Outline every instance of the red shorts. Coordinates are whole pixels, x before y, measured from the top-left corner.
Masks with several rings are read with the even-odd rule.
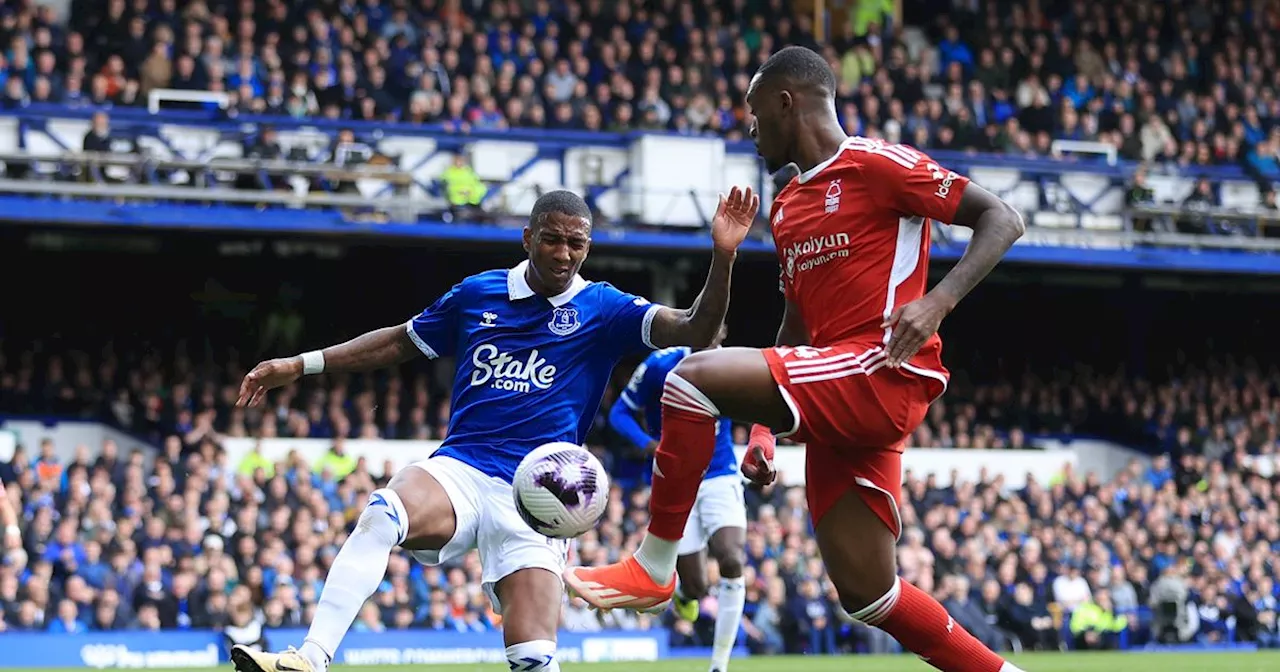
[[[772,348],[763,350],[772,374],[795,417],[794,431],[782,435],[806,443],[806,488],[811,517],[815,525],[851,487],[858,484],[861,498],[896,535],[902,534],[897,504],[901,486],[901,456],[905,441],[924,418],[932,401],[945,390],[948,372],[911,366],[894,369],[886,367],[883,345],[848,343],[829,347]]]

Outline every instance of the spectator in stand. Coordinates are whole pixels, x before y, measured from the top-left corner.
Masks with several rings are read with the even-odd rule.
[[[1105,590],[1098,590],[1092,599],[1078,606],[1071,615],[1069,627],[1075,640],[1075,648],[1083,650],[1113,650],[1120,647],[1120,635],[1128,626],[1127,617],[1117,616],[1114,612],[1109,593]]]
[[[450,210],[454,217],[460,219],[474,218],[482,203],[488,188],[471,165],[465,153],[460,152],[454,155],[452,165],[444,171],[441,178]]]
[[[79,619],[79,611],[76,603],[65,598],[58,603],[57,617],[49,623],[47,630],[52,634],[81,634],[87,631],[87,627]]]
[[[1081,605],[1090,601],[1092,597],[1088,581],[1082,576],[1081,567],[1075,562],[1065,563],[1059,568],[1059,572],[1053,583],[1053,599],[1068,613],[1072,612]]]
[[[1008,650],[1007,641],[989,621],[980,603],[973,600],[970,592],[971,586],[969,576],[962,574],[957,574],[944,578],[942,585],[942,592],[949,596],[941,601],[949,614],[962,626],[989,648],[996,651]]]
[[[1058,650],[1059,644],[1059,634],[1045,603],[1037,599],[1031,586],[1024,582],[1019,582],[1015,587],[1012,595],[1006,594],[1000,598],[998,625],[1003,629],[1019,639],[1024,649],[1048,651]]]

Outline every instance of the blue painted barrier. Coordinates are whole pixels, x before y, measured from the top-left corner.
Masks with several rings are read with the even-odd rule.
[[[245,207],[144,204],[122,204],[88,201],[68,201],[34,197],[0,196],[0,213],[9,223],[64,224],[98,228],[112,227],[284,234],[317,234],[366,235],[482,243],[502,242],[517,244],[521,235],[518,228],[430,220],[413,223],[368,224],[346,222],[338,212],[298,211],[285,208],[260,210]],[[1141,270],[1272,275],[1280,273],[1280,256],[1240,250],[1190,250],[1170,248],[1098,249],[1032,245],[1016,245],[1006,257],[1008,261],[1028,264]],[[679,231],[605,229],[594,232],[592,245],[633,249],[656,249],[674,252],[704,253],[711,249],[709,234]],[[964,245],[934,244],[931,257],[938,261],[955,261],[963,254]],[[747,254],[775,254],[772,242],[747,239],[740,251]]]
[[[0,667],[25,669],[79,667],[98,669],[119,668],[178,668],[215,667],[224,659],[221,634],[212,632],[176,632],[154,633],[130,632],[114,633],[60,634],[8,632],[0,635]]]

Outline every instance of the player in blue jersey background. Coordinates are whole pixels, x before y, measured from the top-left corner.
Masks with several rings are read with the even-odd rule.
[[[721,419],[716,428],[716,447],[678,548],[677,573],[679,581],[675,601],[677,614],[689,621],[696,621],[699,614],[699,601],[708,594],[707,555],[716,560],[720,577],[710,672],[726,672],[741,621],[745,600],[743,573],[746,518],[742,481],[734,451],[731,420]],[[695,350],[689,347],[671,347],[651,353],[635,370],[628,384],[608,414],[610,425],[631,444],[651,456],[656,449],[661,429],[661,400],[667,375],[682,360]],[[723,328],[710,347],[718,347],[727,335]],[[651,467],[646,473],[646,483],[651,477]]]
[[[514,470],[524,455],[548,441],[583,443],[613,369],[622,357],[651,349],[679,345],[709,347],[721,329],[727,309],[732,263],[757,213],[759,198],[736,188],[722,198],[712,222],[713,256],[705,286],[691,308],[684,311],[656,305],[605,283],[591,283],[578,274],[591,245],[591,215],[583,200],[569,191],[553,191],[538,198],[522,236],[527,259],[511,269],[489,271],[468,277],[408,322],[373,331],[345,343],[293,357],[262,362],[242,382],[240,405],[261,405],[268,391],[314,373],[367,371],[399,364],[418,356],[456,358],[448,436],[434,454],[397,472],[386,488],[376,490],[330,568],[307,636],[300,650],[274,654],[235,647],[232,660],[241,672],[324,672],[361,607],[384,578],[391,551],[400,545],[426,564],[450,562],[478,548],[483,569],[482,586],[503,618],[506,655],[513,672],[557,672],[556,632],[561,610],[567,542],[549,539],[531,530],[516,513],[511,486]]]

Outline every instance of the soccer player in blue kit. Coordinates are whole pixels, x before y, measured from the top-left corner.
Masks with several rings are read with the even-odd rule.
[[[325,672],[360,609],[383,580],[392,550],[399,545],[425,564],[449,563],[478,548],[483,571],[483,588],[502,617],[506,655],[513,672],[557,672],[560,668],[555,656],[568,542],[549,539],[533,531],[515,512],[511,482],[520,459],[539,446],[552,441],[583,442],[614,367],[622,357],[649,349],[681,345],[708,347],[720,332],[727,310],[733,260],[757,213],[759,198],[735,187],[720,203],[712,222],[713,256],[704,288],[689,310],[657,306],[605,283],[585,281],[578,273],[591,245],[591,214],[583,200],[569,191],[553,191],[538,198],[522,236],[528,258],[510,270],[494,270],[468,277],[408,322],[380,329],[323,350],[260,363],[243,379],[239,405],[260,406],[269,390],[321,372],[363,372],[396,365],[417,357],[455,356],[457,361],[447,439],[430,457],[400,470],[386,487],[375,491],[331,566],[308,633],[300,649],[268,654],[237,646],[231,656],[239,672]]]
[[[745,601],[743,573],[746,518],[742,481],[734,452],[731,420],[721,419],[716,428],[716,444],[713,458],[705,474],[678,548],[677,571],[679,582],[674,600],[677,614],[688,621],[697,621],[698,601],[707,594],[706,558],[708,554],[717,561],[720,576],[717,613],[710,672],[726,672],[740,625]],[[652,456],[657,447],[661,427],[662,397],[667,376],[693,349],[689,347],[671,347],[651,353],[638,367],[609,414],[610,425],[630,443]],[[718,347],[727,335],[723,327],[710,347]],[[644,419],[644,428],[637,420],[637,414]]]

